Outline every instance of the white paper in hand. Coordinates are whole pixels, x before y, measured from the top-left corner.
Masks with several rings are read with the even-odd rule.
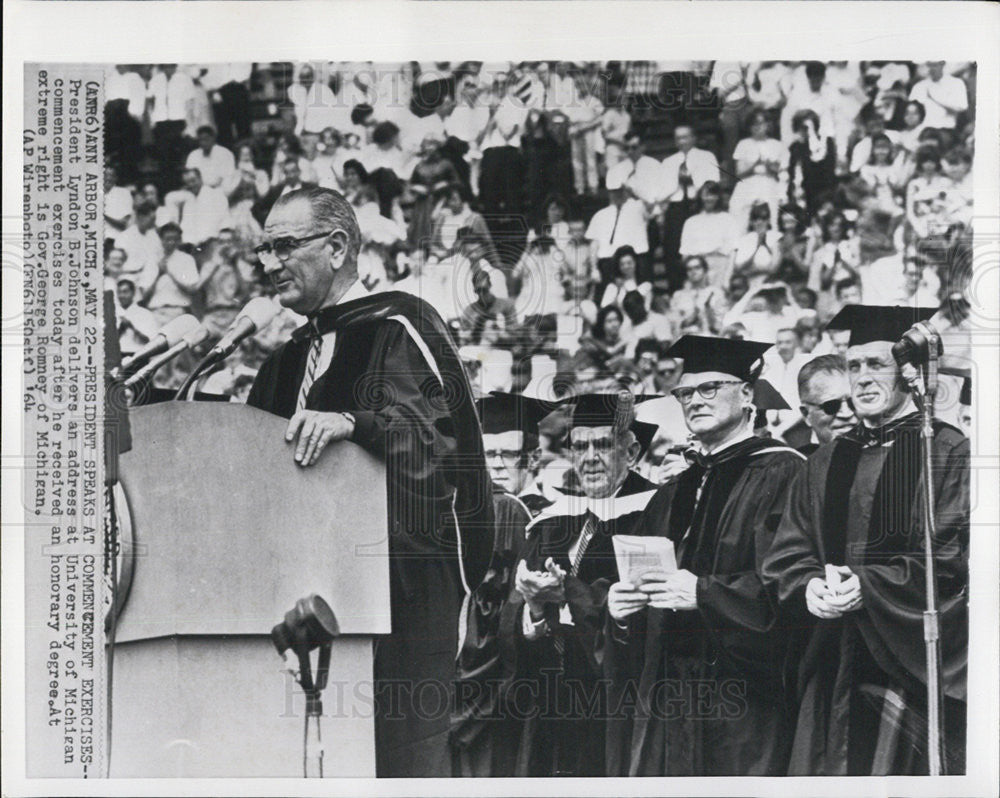
[[[673,542],[666,537],[623,535],[613,535],[613,543],[620,580],[632,584],[637,584],[645,573],[652,571],[660,571],[673,574],[677,569]]]

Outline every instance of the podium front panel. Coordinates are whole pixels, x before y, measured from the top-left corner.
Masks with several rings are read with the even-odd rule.
[[[300,598],[314,592],[323,597],[335,612],[342,634],[375,634],[391,632],[384,466],[371,454],[347,441],[329,445],[315,465],[306,469],[294,464],[291,444],[285,442],[286,419],[238,404],[170,402],[132,409],[130,415],[134,448],[121,457],[121,477],[134,529],[135,553],[132,586],[119,620],[117,639],[123,642],[174,635],[266,634]]]

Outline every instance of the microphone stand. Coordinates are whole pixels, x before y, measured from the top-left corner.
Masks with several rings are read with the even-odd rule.
[[[924,373],[916,378],[921,389],[918,393],[921,416],[921,446],[924,472],[922,496],[924,552],[926,583],[926,609],[923,614],[923,626],[927,671],[928,728],[927,732],[929,776],[943,775],[943,700],[940,682],[941,666],[940,631],[933,549],[933,543],[936,536],[935,505],[933,478],[933,419],[935,398],[938,387],[938,363],[941,339],[935,335],[929,339],[927,362],[920,370]]]

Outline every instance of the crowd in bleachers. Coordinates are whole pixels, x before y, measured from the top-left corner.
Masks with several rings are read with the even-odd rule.
[[[217,337],[252,296],[274,294],[254,256],[269,209],[280,195],[311,183],[341,191],[355,207],[364,239],[358,267],[368,291],[405,290],[427,299],[451,326],[477,392],[501,389],[541,396],[625,384],[664,394],[680,374],[680,364],[663,354],[685,332],[774,342],[764,373],[792,410],[769,412],[769,432],[793,440],[804,433],[795,378],[805,361],[846,348],[822,327],[844,304],[941,306],[944,332],[969,325],[962,294],[969,277],[974,152],[975,64],[937,62],[708,62],[338,63],[114,66],[106,79],[105,277],[117,293],[121,349],[133,352],[165,323],[184,313],[196,314]],[[303,320],[287,310],[206,380],[201,390],[242,397],[264,357]],[[192,361],[183,359],[156,377],[162,387],[177,386]]]

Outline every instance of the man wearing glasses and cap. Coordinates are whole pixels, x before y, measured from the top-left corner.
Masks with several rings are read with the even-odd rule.
[[[515,568],[525,550],[525,528],[533,516],[517,495],[526,487],[532,458],[538,447],[538,425],[553,408],[552,404],[521,395],[496,391],[477,400],[487,464],[492,482],[496,530],[492,561],[483,582],[471,593],[465,614],[466,622],[458,660],[457,691],[458,699],[450,737],[453,750],[453,775],[464,777],[513,776],[521,723],[500,710],[499,695],[510,676],[501,659],[498,641],[500,611],[512,588]]]
[[[797,675],[798,721],[790,767],[792,775],[926,775],[928,771],[924,621],[926,581],[921,491],[924,474],[920,428],[921,416],[891,350],[915,322],[928,320],[936,309],[863,306],[845,307],[830,323],[831,328],[851,331],[846,360],[853,408],[861,423],[815,452],[791,488],[787,507],[763,566],[764,578],[775,586],[789,624],[812,629]],[[933,477],[936,508],[935,572],[937,583],[944,720],[943,774],[964,773],[969,519],[969,442],[957,428],[935,419],[933,442]]]
[[[779,627],[771,598],[758,569],[780,519],[789,483],[803,465],[804,457],[783,443],[753,435],[754,387],[768,343],[687,335],[667,351],[684,361],[683,375],[673,391],[696,444],[688,453],[689,467],[666,482],[648,504],[633,534],[666,537],[673,541],[678,571],[649,571],[635,584],[618,582],[610,587],[604,665],[612,684],[608,701],[612,716],[635,707],[633,724],[617,723],[608,739],[608,774],[644,776],[719,775],[781,775],[786,771],[791,724],[783,691],[781,669],[786,631]]]
[[[256,251],[282,305],[309,318],[261,367],[246,402],[290,419],[284,439],[296,464],[311,467],[331,442],[348,439],[386,461],[392,633],[377,642],[374,665],[376,772],[378,776],[450,776],[447,711],[427,716],[406,687],[430,681],[451,686],[458,649],[459,617],[464,597],[483,579],[493,550],[493,509],[479,426],[469,384],[444,322],[422,299],[395,291],[369,296],[358,279],[357,262],[361,235],[352,207],[338,192],[314,186],[282,195],[269,213],[264,229],[264,242]]]
[[[501,645],[504,658],[515,670],[503,711],[526,719],[518,753],[515,776],[603,776],[606,708],[604,686],[596,653],[604,625],[607,586],[617,578],[612,535],[630,533],[656,486],[631,470],[651,442],[657,427],[634,421],[634,398],[627,390],[616,394],[586,394],[566,401],[573,403],[570,439],[571,460],[580,489],[566,492],[529,524],[527,550],[516,571],[514,590],[501,616]]]

